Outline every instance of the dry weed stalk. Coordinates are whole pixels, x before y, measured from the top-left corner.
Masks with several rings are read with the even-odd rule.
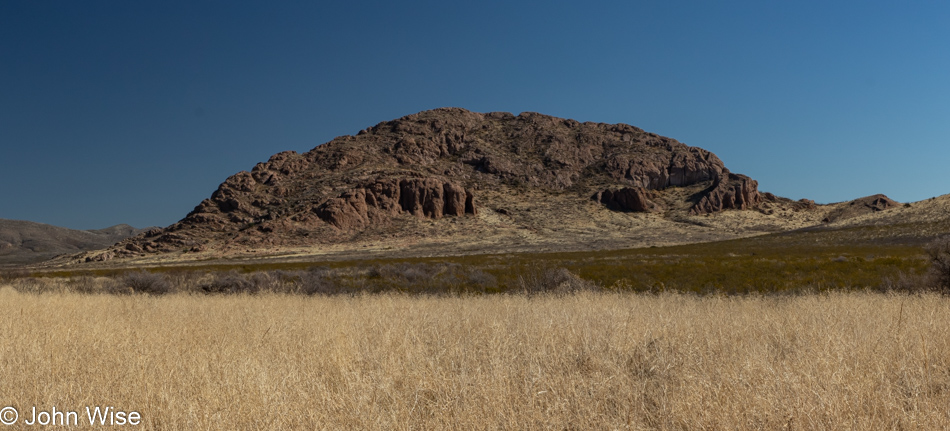
[[[183,293],[158,296],[55,294],[34,295],[0,287],[0,403],[26,411],[29,407],[71,409],[103,404],[143,413],[143,429],[777,429],[950,429],[950,299],[936,294],[911,295],[840,293],[792,296],[650,295],[592,293],[448,297],[402,295],[308,296],[277,294],[198,295]]]

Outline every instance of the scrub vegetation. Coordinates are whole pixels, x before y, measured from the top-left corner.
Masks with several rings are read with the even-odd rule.
[[[267,293],[255,295],[94,295],[71,293],[28,294],[0,287],[0,404],[16,407],[24,418],[31,408],[81,411],[85,406],[107,406],[141,413],[141,429],[686,429],[945,429],[950,427],[950,320],[950,299],[934,293],[912,295],[863,292],[835,292],[800,295],[718,295],[579,292],[569,294],[440,296],[391,293],[348,296],[307,296]]]
[[[785,293],[836,290],[915,290],[940,284],[930,269],[941,261],[940,256],[950,256],[950,247],[933,255],[934,246],[927,248],[915,243],[881,243],[865,240],[849,243],[845,241],[829,242],[828,233],[807,232],[691,245],[622,250],[550,253],[519,253],[417,258],[379,258],[347,261],[309,262],[221,262],[204,264],[126,269],[67,270],[12,274],[8,277],[17,289],[28,292],[61,291],[128,293],[250,293],[269,292],[307,294],[350,294],[392,292],[435,294],[474,294],[590,290],[645,292],[673,291],[687,293]]]
[[[822,245],[804,234],[674,247],[613,251],[302,263],[234,263],[190,267],[58,272],[4,272],[0,291],[0,405],[16,407],[27,420],[31,408],[82,412],[85,407],[106,406],[140,413],[144,429],[950,429],[950,299],[945,286],[950,247],[940,240],[930,245],[873,243]]]

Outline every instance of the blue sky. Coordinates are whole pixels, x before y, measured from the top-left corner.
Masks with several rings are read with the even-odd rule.
[[[950,2],[799,1],[431,2],[244,2],[8,1],[0,4],[0,218],[23,219],[82,229],[100,228],[124,222],[135,226],[168,225],[180,219],[229,176],[285,150],[306,151],[337,136],[419,111],[455,105],[475,111],[532,111],[579,120],[631,124],[717,153],[731,170],[757,178],[761,190],[796,199],[810,198],[826,204],[881,192],[904,202],[950,193],[950,77]]]

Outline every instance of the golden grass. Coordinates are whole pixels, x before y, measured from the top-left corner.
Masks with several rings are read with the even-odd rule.
[[[183,430],[264,429],[949,429],[950,417],[950,299],[934,295],[904,296],[856,292],[787,296],[715,296],[588,293],[566,296],[519,296],[437,297],[389,295],[347,297],[167,295],[162,297],[62,294],[30,295],[4,288],[0,290],[0,406],[15,405],[25,420],[30,408],[82,411],[85,406],[110,406],[143,414],[141,429]]]

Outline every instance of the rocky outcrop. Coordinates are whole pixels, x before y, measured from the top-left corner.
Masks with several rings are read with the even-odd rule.
[[[397,214],[406,213],[419,217],[439,219],[445,216],[461,216],[467,214],[476,214],[474,195],[459,185],[446,181],[431,178],[427,179],[412,178],[399,180],[379,180],[371,185],[349,191],[336,198],[331,198],[313,210],[315,214],[321,219],[340,229],[346,230],[359,229],[373,223],[380,223]]]
[[[729,209],[743,210],[752,208],[759,204],[762,200],[757,188],[757,182],[744,175],[731,173],[727,170],[715,180],[710,188],[700,200],[690,210],[690,215],[697,215],[713,213]]]
[[[617,211],[687,211],[688,205],[677,193],[661,194],[670,187],[700,188],[712,184],[692,208],[695,214],[754,207],[759,199],[755,181],[729,172],[714,153],[628,125],[581,122],[534,113],[477,113],[455,108],[439,108],[376,124],[352,136],[341,136],[301,154],[291,151],[279,153],[249,170],[231,176],[182,220],[162,230],[133,238],[110,249],[117,258],[159,252],[229,251],[244,252],[258,248],[305,247],[413,235],[423,228],[401,229],[399,223],[409,223],[408,215],[436,221],[476,213],[475,195],[482,204],[497,208],[520,207],[507,222],[533,232],[559,229],[557,214],[540,215],[544,211],[560,211],[548,203],[554,199],[585,199],[600,192],[594,199]],[[442,228],[428,225],[426,235],[438,235]],[[492,232],[489,221],[473,230]],[[531,221],[519,219],[533,207],[541,211],[530,212]]]
[[[613,210],[635,212],[653,212],[657,211],[661,208],[650,199],[652,195],[650,191],[641,187],[628,187],[617,190],[612,190],[608,189],[597,193],[592,198]]]
[[[893,208],[900,207],[900,203],[889,198],[885,195],[881,194],[877,194],[850,202],[854,205],[859,203],[862,204],[873,212],[882,211]]]
[[[877,194],[838,204],[837,208],[829,212],[823,221],[827,223],[840,220],[857,217],[863,215],[887,210],[898,207],[902,204],[893,200],[882,194]]]
[[[607,172],[616,179],[631,183],[636,186],[652,190],[658,190],[673,186],[686,186],[715,179],[721,176],[724,169],[722,162],[713,153],[697,148],[676,146],[669,142],[664,143],[660,141],[657,146],[666,150],[665,152],[651,152],[644,154],[623,154],[611,156],[606,162]]]
[[[657,207],[642,190],[661,190],[673,186],[688,186],[721,178],[726,170],[721,160],[711,152],[623,124],[584,123],[528,112],[517,116],[507,113],[479,114],[455,108],[445,108],[415,114],[368,128],[353,136],[339,137],[304,154],[281,152],[250,170],[233,175],[181,222],[182,226],[201,226],[220,231],[238,230],[257,224],[278,231],[285,225],[272,222],[281,219],[312,225],[307,212],[341,230],[361,229],[399,211],[434,219],[459,212],[461,194],[454,189],[466,184],[466,201],[470,201],[471,189],[482,187],[495,190],[501,185],[527,187],[544,192],[558,192],[593,181],[610,182],[630,189],[608,200],[609,206],[624,211],[651,211]],[[391,177],[397,171],[409,171],[406,185],[383,181],[366,187],[371,178]],[[418,178],[447,178],[439,184],[422,182]],[[439,199],[456,199],[447,204]]]

